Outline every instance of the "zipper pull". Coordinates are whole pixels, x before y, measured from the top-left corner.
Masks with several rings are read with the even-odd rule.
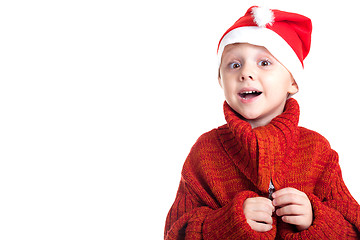
[[[268,198],[272,201],[273,200],[272,195],[275,191],[275,188],[273,184],[272,180],[270,180],[269,188],[268,192],[269,190],[269,197]]]

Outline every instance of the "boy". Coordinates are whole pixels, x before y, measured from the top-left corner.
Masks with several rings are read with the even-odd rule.
[[[343,182],[337,154],[320,134],[298,126],[299,116],[299,106],[291,96],[297,92],[304,60],[310,49],[311,34],[312,28],[310,19],[302,15],[252,6],[233,26],[228,29],[220,40],[218,49],[219,63],[219,82],[225,93],[224,113],[227,124],[202,135],[192,148],[184,164],[181,181],[175,201],[168,214],[165,229],[165,239],[360,239],[360,206],[351,195]]]

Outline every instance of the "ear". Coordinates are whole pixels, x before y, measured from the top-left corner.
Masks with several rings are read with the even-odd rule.
[[[294,78],[292,76],[291,83],[291,84],[288,89],[288,93],[293,95],[294,94],[298,92],[299,90],[298,86]]]
[[[218,74],[218,81],[221,88],[223,88],[223,83],[221,78],[220,69],[219,67]]]

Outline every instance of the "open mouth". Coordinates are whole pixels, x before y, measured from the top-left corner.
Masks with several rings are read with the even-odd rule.
[[[262,94],[262,92],[258,91],[243,91],[245,92],[240,92],[239,95],[242,99],[248,100],[256,97]]]

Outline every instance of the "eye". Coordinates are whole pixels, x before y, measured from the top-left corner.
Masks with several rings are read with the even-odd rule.
[[[241,64],[236,62],[232,63],[229,64],[229,65],[231,69],[236,69],[241,67]]]
[[[263,60],[259,61],[258,65],[262,67],[266,67],[271,65],[271,62],[268,60]]]

